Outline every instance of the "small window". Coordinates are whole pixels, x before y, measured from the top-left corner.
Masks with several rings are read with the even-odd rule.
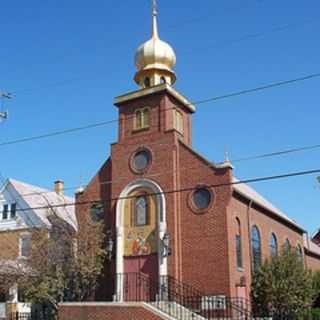
[[[147,88],[151,86],[150,78],[148,77],[146,77],[144,81],[144,86]]]
[[[133,170],[137,172],[143,172],[147,169],[150,164],[151,160],[151,156],[150,152],[146,149],[144,149],[139,151],[133,156],[132,163]]]
[[[163,75],[160,79],[160,80],[162,84],[166,83],[166,80],[164,76]]]
[[[137,130],[149,128],[150,124],[150,110],[147,106],[146,108],[141,108],[136,110],[135,113],[135,118],[134,129]]]
[[[303,254],[302,249],[299,243],[296,248],[296,252],[298,257],[301,259],[303,258]]]
[[[90,211],[91,221],[95,223],[100,221],[103,220],[104,214],[104,207],[102,203],[96,203],[91,206]]]
[[[23,257],[28,257],[30,255],[31,243],[31,236],[29,235],[22,235],[20,239],[20,256]]]
[[[207,209],[210,205],[212,199],[211,192],[206,188],[199,188],[194,192],[192,196],[192,200],[194,207],[198,210],[202,210]]]
[[[240,221],[237,217],[236,222],[236,254],[237,264],[237,268],[241,269],[243,268],[242,251],[241,231],[241,229]]]
[[[259,229],[258,230],[257,226],[253,226],[251,230],[251,245],[252,257],[252,261],[253,271],[256,271],[260,267],[262,258],[261,255],[261,239]]]
[[[278,255],[278,247],[276,235],[273,232],[270,237],[270,241],[269,245],[270,247],[270,253],[271,257],[274,257]]]
[[[2,218],[3,220],[7,220],[8,218],[9,206],[8,204],[4,204],[3,207]]]
[[[177,110],[174,110],[174,127],[179,133],[183,134],[183,116],[181,112]]]
[[[148,224],[148,204],[146,196],[140,196],[135,199],[135,226],[144,226]]]
[[[14,204],[11,204],[10,217],[11,219],[15,219],[16,217],[16,203],[12,203]]]

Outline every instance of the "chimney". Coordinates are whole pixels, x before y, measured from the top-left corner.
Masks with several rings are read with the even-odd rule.
[[[55,192],[59,195],[63,195],[64,193],[64,182],[62,180],[58,180],[54,182],[54,188]]]

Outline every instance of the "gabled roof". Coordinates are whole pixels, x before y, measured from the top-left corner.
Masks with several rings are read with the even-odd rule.
[[[232,182],[234,183],[233,188],[236,192],[254,202],[265,209],[276,215],[283,220],[291,224],[302,231],[305,232],[303,228],[297,224],[294,220],[290,219],[285,213],[276,207],[269,201],[251,187],[247,184],[243,183],[236,184],[241,181],[239,180],[235,177],[233,177],[233,181]]]
[[[8,182],[16,191],[28,206],[30,208],[37,208],[32,211],[46,226],[50,227],[51,223],[49,219],[50,216],[55,215],[65,221],[69,224],[77,231],[77,222],[75,212],[74,203],[74,199],[70,197],[64,195],[60,195],[55,192],[12,179],[9,179]]]

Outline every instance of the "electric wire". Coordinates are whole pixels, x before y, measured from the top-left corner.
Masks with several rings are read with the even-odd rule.
[[[196,105],[205,104],[234,97],[258,92],[295,83],[304,81],[309,80],[320,77],[320,73],[313,73],[305,76],[283,81],[278,82],[274,82],[269,84],[245,90],[237,91],[222,95],[202,100],[195,101],[190,103],[190,105]],[[43,134],[22,138],[8,141],[0,142],[0,147],[22,143],[33,141],[66,134],[87,130],[99,127],[106,126],[119,121],[118,119],[112,119],[112,120],[101,122],[89,124],[84,126],[78,127],[55,131]],[[163,109],[161,112],[166,111],[174,108]],[[134,117],[134,115],[131,116]]]
[[[315,169],[311,170],[291,172],[277,175],[251,178],[236,181],[214,184],[209,184],[205,187],[212,188],[219,188],[231,186],[244,184],[255,183],[266,181],[270,181],[290,178],[310,175],[319,174],[320,173],[320,169]],[[73,203],[60,204],[52,205],[49,207],[55,208],[71,206],[86,205],[91,204],[102,203],[106,204],[115,201],[123,200],[134,199],[138,197],[137,195],[128,195],[130,196],[116,197],[105,199],[99,199],[84,201],[77,201]],[[184,188],[167,190],[159,192],[154,192],[146,193],[146,196],[152,197],[153,196],[180,193],[198,190],[200,186],[192,186],[190,187],[186,187]],[[39,207],[25,208],[21,209],[17,209],[17,211],[23,211],[38,210],[47,209],[48,206],[37,206]]]

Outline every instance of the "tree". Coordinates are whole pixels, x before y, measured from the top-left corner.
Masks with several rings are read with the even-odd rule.
[[[86,223],[81,226],[81,232],[76,233],[71,226],[54,215],[49,217],[52,227],[50,230],[42,229],[36,229],[32,231],[32,238],[29,258],[22,261],[20,266],[16,265],[14,270],[8,278],[8,274],[0,276],[0,283],[6,278],[6,285],[2,284],[3,289],[7,289],[15,283],[23,293],[24,299],[34,304],[40,304],[50,310],[54,315],[57,313],[59,301],[83,301],[92,299],[97,285],[97,281],[102,271],[106,253],[104,249],[104,226],[102,222]]]
[[[253,312],[258,316],[267,316],[271,314],[282,319],[293,319],[305,313],[305,310],[311,307],[314,298],[313,279],[311,271],[304,269],[303,261],[293,248],[284,248],[279,256],[274,257],[270,260],[265,262],[253,275],[252,287],[251,291],[253,307]]]
[[[317,271],[313,273],[313,284],[314,296],[313,307],[318,308],[320,308],[320,271]]]

